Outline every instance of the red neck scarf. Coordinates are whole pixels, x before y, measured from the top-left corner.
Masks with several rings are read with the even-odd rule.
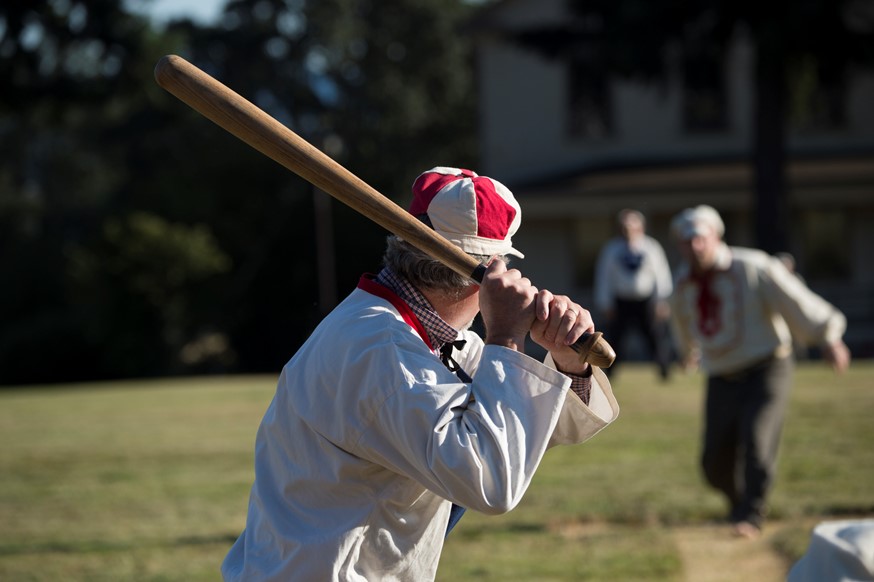
[[[699,289],[699,294],[697,299],[698,317],[698,329],[702,336],[707,337],[711,337],[717,333],[722,327],[721,315],[721,300],[713,291],[712,286],[714,271],[708,271],[703,273],[697,274],[693,273],[692,278],[697,284]]]

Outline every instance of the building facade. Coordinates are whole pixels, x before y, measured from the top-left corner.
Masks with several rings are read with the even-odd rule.
[[[506,183],[522,202],[525,223],[516,244],[529,257],[520,263],[526,274],[542,286],[590,300],[596,255],[604,242],[615,233],[615,214],[623,208],[637,208],[647,216],[649,234],[661,241],[673,266],[679,259],[667,234],[671,217],[684,207],[710,203],[724,216],[728,244],[755,247],[752,149],[754,102],[754,48],[740,32],[715,71],[692,84],[679,67],[658,84],[587,73],[569,58],[548,58],[513,40],[515,33],[562,22],[568,17],[564,0],[506,0],[489,6],[479,17],[476,54],[481,148],[480,171]],[[795,257],[798,271],[811,287],[843,310],[850,322],[846,340],[856,356],[874,356],[874,148],[874,70],[853,70],[839,90],[808,94],[819,101],[798,109],[806,115],[790,114],[787,130],[788,251]]]

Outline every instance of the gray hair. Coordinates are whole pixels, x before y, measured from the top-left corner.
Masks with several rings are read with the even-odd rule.
[[[466,288],[477,283],[471,279],[456,272],[399,237],[390,234],[387,238],[386,250],[383,257],[383,264],[396,274],[402,276],[419,289],[431,289],[445,291],[454,291]],[[482,264],[488,262],[492,257],[467,253]],[[503,255],[497,257],[509,264],[508,257]]]

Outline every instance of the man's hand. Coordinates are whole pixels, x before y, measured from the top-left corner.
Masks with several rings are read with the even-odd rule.
[[[667,321],[670,317],[670,304],[666,300],[662,299],[657,299],[653,307],[654,311],[654,318],[658,321]]]
[[[519,351],[524,351],[524,341],[535,318],[535,298],[539,291],[516,269],[508,269],[503,261],[493,260],[489,265],[480,287],[479,300],[481,313],[486,332],[485,343],[501,345]]]
[[[845,372],[848,368],[850,363],[851,357],[849,349],[843,341],[839,340],[822,347],[822,355],[824,360],[830,364],[836,373],[841,374]]]
[[[565,296],[555,296],[547,290],[538,291],[535,303],[536,317],[530,330],[532,341],[549,351],[559,371],[572,374],[582,374],[586,372],[589,365],[581,360],[579,354],[570,347],[586,332],[594,332],[594,325],[589,311],[585,309]]]
[[[680,366],[684,372],[689,374],[697,372],[699,370],[701,361],[701,354],[700,350],[697,346],[692,348],[686,353],[681,355],[680,360]]]

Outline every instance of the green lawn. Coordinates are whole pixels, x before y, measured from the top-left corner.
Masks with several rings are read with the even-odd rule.
[[[244,524],[255,431],[274,390],[275,376],[183,379],[0,390],[0,581],[189,581],[218,579],[219,563]],[[550,450],[523,503],[507,516],[485,517],[468,513],[446,544],[439,580],[684,580],[681,558],[669,532],[674,528],[718,521],[724,511],[721,501],[701,484],[696,462],[700,427],[701,377],[678,377],[669,384],[658,383],[653,367],[628,365],[620,369],[613,385],[623,410],[618,422],[586,445]],[[773,546],[790,563],[805,550],[811,525],[819,520],[874,514],[874,362],[860,361],[845,376],[836,377],[821,364],[801,364],[785,434],[778,480],[772,498]]]

